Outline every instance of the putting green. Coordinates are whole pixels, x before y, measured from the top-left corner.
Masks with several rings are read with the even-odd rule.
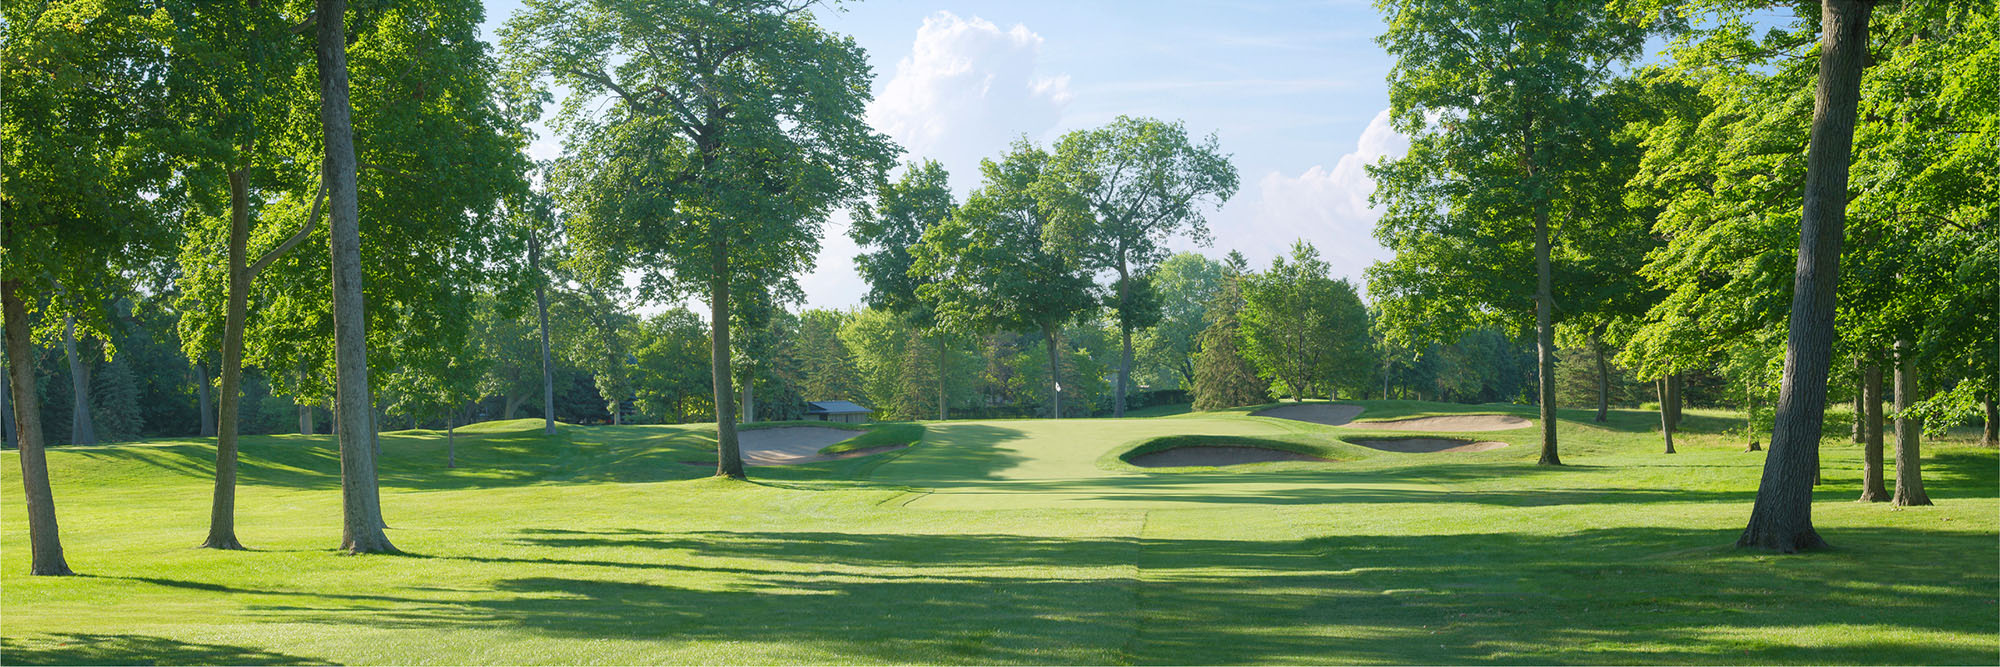
[[[1654,413],[1618,411],[1601,426],[1584,411],[1562,413],[1564,468],[1535,467],[1537,429],[1479,434],[1512,446],[1477,453],[1411,454],[1370,450],[1342,439],[1412,435],[1247,416],[1243,411],[1139,419],[971,421],[879,426],[868,442],[922,436],[912,448],[851,459],[753,469],[751,484],[717,479],[680,461],[713,457],[712,426],[567,427],[543,437],[538,421],[487,423],[460,431],[457,469],[445,469],[443,434],[416,430],[383,435],[383,506],[401,556],[339,556],[338,456],[327,436],[245,437],[238,533],[254,552],[199,551],[208,511],[213,443],[188,440],[53,449],[48,457],[73,578],[30,578],[16,455],[0,456],[0,662],[29,663],[441,663],[712,664],[863,663],[1991,663],[2000,653],[1992,545],[2000,538],[2000,484],[1994,451],[1945,442],[1926,444],[1925,481],[1938,506],[1903,510],[1857,503],[1859,449],[1829,439],[1814,520],[1838,550],[1795,557],[1730,550],[1756,488],[1762,454],[1740,452],[1739,415],[1691,409],[1675,456],[1659,455]],[[1158,438],[1207,436],[1308,447],[1338,461],[1150,470],[1123,464],[1118,455]],[[1526,416],[1520,407],[1366,402],[1374,419],[1494,412]]]

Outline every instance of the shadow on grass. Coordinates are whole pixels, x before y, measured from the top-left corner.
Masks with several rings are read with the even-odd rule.
[[[1909,529],[1855,529],[1828,534],[1842,550],[1782,559],[1725,548],[1735,531],[1608,527],[1557,535],[1502,532],[1422,535],[1335,535],[1298,540],[746,531],[652,532],[633,529],[529,532],[515,546],[521,557],[436,556],[493,564],[495,577],[474,592],[421,589],[365,593],[265,590],[153,579],[145,581],[208,594],[243,595],[260,616],[279,622],[426,630],[496,626],[579,640],[739,643],[784,646],[824,661],[1143,664],[1580,662],[1713,663],[1990,663],[1994,652],[1976,642],[1940,645],[1930,633],[1990,637],[1995,574],[1977,554],[1991,555],[1991,535]],[[677,576],[694,572],[723,573],[723,580]],[[1775,630],[1816,631],[1831,640]],[[591,560],[565,560],[579,549]]]
[[[327,665],[336,663],[257,649],[219,644],[185,642],[162,637],[133,634],[106,635],[100,634],[60,633],[17,638],[0,639],[0,663],[16,665]]]

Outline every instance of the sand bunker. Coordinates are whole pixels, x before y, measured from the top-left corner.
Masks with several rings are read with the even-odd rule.
[[[1357,445],[1385,451],[1408,453],[1475,452],[1489,451],[1509,446],[1507,443],[1491,441],[1472,442],[1464,440],[1436,438],[1355,439],[1348,437],[1347,442]]]
[[[1254,412],[1252,416],[1270,417],[1337,426],[1347,424],[1364,411],[1360,406],[1320,403],[1302,404],[1284,405]]]
[[[1129,457],[1126,461],[1136,466],[1153,468],[1207,466],[1227,466],[1254,463],[1282,461],[1307,461],[1330,462],[1328,459],[1290,451],[1256,447],[1226,446],[1183,446]]]
[[[1361,429],[1399,431],[1453,432],[1472,432],[1509,430],[1527,427],[1533,424],[1530,420],[1510,415],[1451,415],[1413,418],[1378,422],[1365,422],[1344,424],[1350,428]]]
[[[786,427],[740,431],[738,435],[742,458],[745,464],[751,466],[767,466],[801,464],[860,457],[906,447],[909,445],[890,445],[861,449],[830,455],[820,454],[819,450],[827,446],[859,436],[862,432],[858,431],[819,427]]]

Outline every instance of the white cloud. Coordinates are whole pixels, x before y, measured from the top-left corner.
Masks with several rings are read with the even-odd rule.
[[[980,17],[965,19],[943,10],[926,18],[917,30],[910,54],[899,61],[893,74],[868,109],[870,124],[906,148],[905,160],[935,159],[945,164],[961,197],[978,182],[978,160],[999,155],[1011,141],[1024,134],[1044,143],[1071,98],[1067,75],[1039,75],[1036,65],[1044,39],[1019,23],[1006,30]],[[843,213],[827,224],[814,269],[802,279],[807,307],[843,308],[861,303],[868,287],[855,271],[854,257],[860,250],[846,235],[847,217]]]
[[[1019,23],[1007,30],[976,16],[968,20],[943,10],[926,18],[917,31],[910,55],[899,61],[893,75],[869,109],[869,123],[905,147],[909,159],[931,158],[942,161],[951,172],[959,189],[964,190],[976,183],[978,159],[998,155],[1010,141],[1024,134],[1038,140],[1060,120],[1062,111],[1071,98],[1067,75],[1039,75],[1035,67],[1044,39]]]
[[[1215,216],[1213,228],[1218,253],[1232,249],[1241,250],[1258,270],[1267,265],[1271,258],[1287,251],[1296,238],[1312,243],[1330,264],[1336,277],[1346,276],[1362,287],[1363,271],[1374,262],[1391,255],[1374,240],[1373,230],[1380,213],[1369,207],[1368,198],[1375,186],[1364,168],[1384,157],[1401,157],[1408,149],[1408,140],[1390,127],[1387,109],[1377,114],[1358,137],[1355,150],[1341,156],[1330,168],[1318,164],[1294,176],[1273,170],[1264,174]]]

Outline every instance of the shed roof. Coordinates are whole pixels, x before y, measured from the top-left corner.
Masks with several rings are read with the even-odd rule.
[[[826,401],[808,401],[806,412],[810,414],[837,414],[870,413],[871,409],[849,401],[841,400],[828,400]]]

